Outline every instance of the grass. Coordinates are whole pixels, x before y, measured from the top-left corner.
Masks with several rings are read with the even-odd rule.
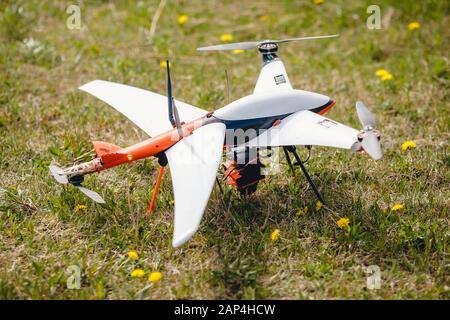
[[[69,30],[66,26],[66,3],[51,1],[2,1],[0,5],[0,227],[0,298],[5,299],[242,299],[449,299],[449,164],[449,4],[445,1],[381,1],[383,30],[368,30],[366,9],[371,2],[326,1],[319,6],[310,1],[224,1],[168,1],[157,24],[152,46],[145,46],[151,21],[160,1],[85,1],[81,7],[82,30]],[[147,137],[144,133],[105,104],[77,90],[78,86],[94,79],[110,80],[165,93],[165,74],[159,63],[169,57],[172,63],[175,97],[210,111],[227,104],[225,68],[231,79],[231,100],[251,94],[261,63],[257,53],[196,53],[197,46],[219,43],[222,33],[231,33],[236,41],[340,33],[339,39],[281,45],[280,53],[295,88],[325,93],[338,101],[327,116],[358,128],[354,102],[363,100],[376,111],[385,157],[378,162],[344,150],[316,147],[307,165],[330,206],[315,212],[315,199],[300,171],[293,177],[284,161],[281,174],[267,177],[253,196],[244,199],[232,187],[224,187],[226,193],[213,192],[201,226],[195,237],[179,250],[171,248],[173,203],[170,178],[165,176],[154,215],[150,220],[144,216],[159,166],[153,158],[87,178],[86,185],[102,193],[108,205],[95,205],[74,189],[55,184],[46,167],[54,160],[64,165],[92,148],[90,140],[105,140],[125,147]],[[81,267],[81,290],[68,290],[66,269],[73,264]],[[377,264],[381,271],[381,289],[368,290],[366,267]],[[164,274],[159,283],[129,277],[136,267]],[[381,67],[393,74],[393,80],[381,81],[374,73]],[[335,222],[342,217],[350,218],[350,230],[340,229]],[[401,143],[413,139],[418,147],[402,152]],[[137,261],[128,260],[127,252],[133,249],[141,254]],[[274,229],[280,229],[280,238],[274,243],[269,238]],[[408,22],[420,21],[420,29],[408,31]],[[177,17],[186,14],[189,22],[178,26]],[[405,205],[400,211],[389,210],[396,202]],[[308,214],[298,216],[295,212],[308,205]],[[268,21],[260,21],[260,15],[268,15]]]

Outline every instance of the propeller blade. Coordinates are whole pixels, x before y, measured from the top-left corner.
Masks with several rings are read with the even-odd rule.
[[[282,43],[294,41],[311,40],[318,39],[333,38],[341,36],[339,34],[335,34],[336,35],[313,36],[307,37],[291,38],[279,40],[273,40],[273,42],[278,43]]]
[[[65,175],[61,175],[60,173],[62,170],[61,168],[54,164],[51,164],[49,167],[50,172],[57,182],[61,184],[67,184],[68,182],[68,180],[66,176]]]
[[[363,102],[359,101],[356,104],[356,106],[358,117],[364,129],[368,127],[374,128],[376,123],[374,114],[371,112],[369,110],[364,104]]]
[[[231,50],[246,50],[254,48],[258,46],[261,42],[262,41],[250,41],[248,42],[243,42],[231,43],[227,44],[215,45],[204,47],[197,48],[198,51],[210,51]]]
[[[246,50],[258,47],[260,44],[267,43],[282,43],[294,41],[310,40],[317,39],[331,38],[338,37],[339,33],[334,35],[316,36],[306,37],[292,38],[277,40],[270,40],[252,41],[232,43],[197,48],[198,51],[210,51],[231,50]]]
[[[105,203],[104,199],[96,192],[92,190],[86,188],[80,185],[73,185],[77,188],[88,197],[94,201],[98,203],[103,204]]]
[[[366,131],[363,139],[361,143],[361,144],[364,149],[374,160],[378,160],[381,159],[382,155],[381,147],[380,142],[376,134],[371,130],[367,131]]]

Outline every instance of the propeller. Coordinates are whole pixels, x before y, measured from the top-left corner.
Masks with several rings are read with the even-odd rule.
[[[272,40],[252,41],[232,43],[227,44],[215,45],[204,47],[197,48],[198,51],[209,51],[232,50],[247,50],[258,47],[263,44],[268,43],[282,43],[294,41],[308,40],[319,39],[339,37],[339,33],[334,35],[316,36],[307,37],[291,38],[279,40]]]
[[[104,204],[105,202],[103,198],[96,192],[92,190],[88,189],[81,185],[81,183],[83,180],[83,176],[81,175],[77,176],[76,179],[70,179],[70,181],[64,173],[63,175],[63,170],[58,166],[52,163],[49,167],[50,172],[57,182],[61,184],[66,184],[70,183],[71,184],[83,193],[88,197],[94,201],[98,203]]]
[[[174,128],[176,127],[179,135],[181,138],[183,135],[183,131],[181,125],[179,114],[175,104],[175,101],[172,94],[172,86],[170,72],[170,65],[169,60],[166,60],[167,85],[168,108],[168,112],[169,120]]]
[[[356,108],[358,117],[363,127],[361,135],[361,145],[363,148],[373,159],[378,160],[382,157],[382,154],[380,142],[380,137],[378,131],[375,130],[375,125],[376,123],[374,114],[365,106],[363,102],[359,101],[356,104]]]

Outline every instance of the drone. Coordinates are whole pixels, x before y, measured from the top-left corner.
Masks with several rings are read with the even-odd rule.
[[[199,51],[244,50],[257,49],[262,57],[262,67],[252,94],[234,101],[217,110],[210,112],[175,99],[173,95],[169,61],[166,61],[167,85],[167,96],[130,86],[101,80],[95,80],[83,85],[79,89],[88,93],[108,104],[125,116],[146,133],[150,138],[125,148],[106,142],[93,141],[95,153],[92,159],[63,169],[54,163],[49,166],[50,172],[58,183],[72,185],[96,202],[106,203],[99,194],[82,186],[84,176],[149,157],[155,157],[161,165],[147,214],[152,213],[165,167],[169,164],[174,194],[174,216],[173,247],[179,247],[189,240],[197,231],[216,181],[222,190],[217,174],[225,152],[228,160],[223,166],[223,180],[247,195],[256,191],[258,183],[264,178],[263,170],[264,166],[260,158],[260,151],[281,148],[293,173],[295,166],[299,166],[319,201],[326,204],[297,153],[297,146],[324,146],[347,149],[367,154],[377,161],[382,157],[379,132],[375,128],[375,117],[361,101],[356,102],[356,112],[363,127],[360,131],[322,116],[335,105],[335,100],[319,93],[293,89],[282,61],[277,54],[279,44],[293,41],[332,38],[340,35],[321,36],[231,43],[198,48]],[[236,132],[245,133],[243,137]]]

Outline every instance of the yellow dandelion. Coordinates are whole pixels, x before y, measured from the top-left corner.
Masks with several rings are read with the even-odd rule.
[[[134,260],[134,261],[138,259],[139,257],[138,253],[136,252],[138,251],[132,250],[127,253],[129,258],[132,260]]]
[[[319,5],[324,3],[324,0],[313,0],[313,2],[315,5]]]
[[[230,34],[222,34],[220,38],[222,42],[228,42],[233,40],[233,36]]]
[[[240,54],[245,52],[246,51],[241,49],[240,49],[233,50],[233,53],[236,54]]]
[[[377,69],[375,73],[381,80],[381,81],[385,81],[390,80],[394,77],[393,76],[390,72],[385,69]]]
[[[170,200],[169,203],[169,205],[172,205],[170,206],[174,205],[175,201],[174,200]]]
[[[279,236],[279,231],[280,230],[276,229],[271,233],[271,241],[274,242],[278,240]]]
[[[180,15],[178,18],[178,24],[181,25],[185,24],[189,19],[190,18],[186,15]]]
[[[389,73],[387,74],[386,74],[380,77],[381,81],[386,81],[391,80],[393,79],[393,75]]]
[[[297,216],[301,216],[306,214],[308,212],[308,208],[306,205],[303,209],[299,209],[296,213]]]
[[[149,281],[152,282],[158,282],[160,281],[162,277],[162,274],[163,273],[155,271],[157,272],[151,272],[149,276]]]
[[[316,203],[316,211],[322,210],[321,209],[323,206],[322,202],[318,201]]]
[[[376,71],[376,75],[380,77],[383,77],[381,76],[385,75],[390,73],[385,69],[377,69]]]
[[[339,228],[343,229],[348,227],[350,222],[350,220],[349,219],[344,217],[345,218],[341,218],[336,222]]]
[[[145,271],[142,269],[135,269],[130,273],[131,277],[137,278],[141,278],[145,276]]]
[[[166,69],[167,67],[167,62],[166,60],[162,60],[160,63],[161,68]],[[173,66],[171,65],[173,64],[169,62],[169,67]]]
[[[87,205],[76,205],[74,209],[75,213],[76,212],[82,211],[88,208]]]
[[[396,211],[400,210],[404,208],[404,205],[402,204],[394,204],[392,208],[391,207],[391,211]]]
[[[416,148],[416,143],[413,141],[409,140],[404,142],[403,141],[401,148],[402,146],[402,150],[405,151],[409,149],[413,149]]]
[[[421,25],[420,24],[419,22],[412,22],[408,24],[408,29],[410,30],[414,30],[419,29]]]
[[[260,21],[265,22],[267,21],[269,17],[267,16],[269,15],[261,15],[259,18]]]

